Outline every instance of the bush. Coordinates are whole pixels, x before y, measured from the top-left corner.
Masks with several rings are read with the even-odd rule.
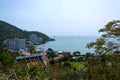
[[[92,58],[87,60],[86,62],[82,73],[83,73],[82,76],[85,80],[119,80],[120,78],[120,55],[112,54],[110,55],[104,55],[99,58]]]

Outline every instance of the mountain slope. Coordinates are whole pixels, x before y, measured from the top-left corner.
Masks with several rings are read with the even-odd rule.
[[[42,37],[43,39],[43,43],[45,43],[45,42],[53,40],[53,39],[50,38],[46,35],[40,32],[34,31],[28,31],[22,30],[13,25],[10,24],[6,22],[0,20],[0,40],[3,40],[9,38],[15,38],[15,37],[28,39],[30,34],[35,34],[39,37]]]

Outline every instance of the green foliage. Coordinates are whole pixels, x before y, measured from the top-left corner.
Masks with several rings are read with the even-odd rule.
[[[72,61],[73,59],[72,60],[72,55],[67,55],[69,56],[65,56],[63,59],[63,61]]]
[[[71,68],[73,66],[68,62],[64,62],[63,66],[64,64],[64,67],[68,67]]]
[[[95,54],[87,53],[85,55],[87,61],[88,58],[93,56]]]
[[[65,63],[65,67],[66,66],[65,68],[63,65],[60,65],[56,64],[47,66],[49,67],[48,69],[44,69],[40,66],[34,65],[29,66],[29,68],[26,64],[26,62],[24,59],[22,62],[16,63],[19,65],[16,65],[14,61],[15,61],[15,57],[12,55],[11,54],[7,49],[2,49],[4,50],[3,53],[0,53],[0,62],[1,60],[2,64],[0,64],[0,79],[3,80],[51,80],[55,79],[68,80],[80,79],[80,75],[78,70],[77,67],[78,69],[78,64],[70,63],[69,62]]]
[[[40,32],[34,31],[28,31],[22,30],[18,28],[17,27],[3,21],[0,21],[0,40],[2,40],[2,41],[8,38],[15,38],[15,37],[28,39],[30,34],[35,34],[39,37],[42,37],[43,41],[44,44],[45,42],[51,40],[48,36]],[[3,35],[4,35],[4,36],[3,37]]]
[[[104,38],[100,38],[98,39],[94,42],[88,43],[86,47],[90,49],[90,48],[94,48],[95,49],[95,53],[99,54],[100,55],[105,53],[104,50],[105,50],[105,46],[104,46],[106,41],[105,40]]]
[[[118,39],[120,39],[120,20],[115,20],[117,21],[112,21],[108,23],[105,27],[99,30],[99,32],[103,32],[104,33],[101,38],[98,39],[94,42],[90,42],[92,43],[87,44],[87,48],[93,48],[95,49],[95,53],[101,55],[97,58],[88,58],[84,65],[83,69],[81,70],[83,71],[82,78],[86,80],[119,80],[120,78],[120,51],[119,41],[117,42]]]
[[[87,44],[87,48],[94,48],[97,55],[98,53],[100,56],[96,58],[90,57],[93,55],[89,53],[86,54],[87,57],[89,57],[91,58],[87,58],[86,62],[78,64],[80,63],[78,62],[70,62],[72,57],[71,55],[66,57],[66,62],[62,65],[55,64],[51,65],[49,65],[47,69],[43,70],[43,68],[36,66],[31,65],[30,67],[27,67],[26,62],[22,62],[23,64],[22,66],[18,66],[14,65],[13,67],[14,60],[14,56],[11,56],[10,52],[5,48],[4,49],[2,45],[0,48],[0,62],[1,60],[2,64],[0,64],[0,79],[6,80],[10,79],[8,80],[55,80],[53,79],[62,80],[119,80],[120,78],[120,54],[119,47],[116,42],[114,42],[107,39],[114,36],[114,39],[119,38],[120,34],[120,27],[119,25],[120,21],[118,20],[116,21],[112,21],[105,26],[105,28],[99,30],[99,32],[105,32],[104,36],[98,39],[94,42]],[[76,55],[77,52],[73,53]],[[81,68],[80,70],[78,69]],[[115,54],[112,54],[113,53]]]
[[[0,69],[4,70],[2,71],[6,71],[10,69],[11,69],[11,68],[14,64],[15,58],[16,57],[12,54],[6,49],[3,49],[5,50],[1,53],[0,54],[0,60],[2,63],[0,66],[1,68]]]
[[[79,62],[84,62],[86,59],[86,57],[82,56],[84,57],[78,57],[77,60]]]
[[[105,32],[105,34],[103,34],[103,37],[119,37],[120,35],[120,20],[112,20],[114,21],[109,21],[111,22],[107,23],[107,25],[104,25],[106,26],[98,31],[100,32]]]
[[[52,50],[54,49],[48,48],[48,50],[47,55],[50,60],[51,60],[50,63],[53,64],[54,64],[54,57],[56,56],[54,51]]]
[[[84,73],[82,75],[85,80],[119,80],[120,76],[120,55],[116,54],[108,55],[103,54],[101,57],[102,58],[92,58],[88,60],[87,61],[84,65],[85,65],[82,73]]]
[[[79,71],[74,70],[71,70],[67,71],[67,73],[63,76],[61,76],[57,79],[60,80],[81,80],[81,72]]]
[[[50,78],[52,80],[56,79],[57,80],[80,80],[80,74],[81,74],[79,70],[75,70],[75,69],[69,67],[73,67],[69,65],[71,65],[71,63],[67,62],[64,63],[68,65],[65,67],[63,65],[59,66],[61,65],[55,65],[49,66],[48,75]]]
[[[78,70],[83,66],[83,62],[70,62],[72,68]]]
[[[73,56],[80,55],[82,53],[78,51],[74,51],[73,54]]]
[[[35,51],[35,45],[31,44],[29,44],[28,42],[27,47],[30,52],[30,53],[34,53]]]
[[[120,39],[120,20],[117,20],[109,22],[106,26],[105,24],[105,27],[99,30],[99,32],[103,32],[104,33],[101,38],[98,39],[94,42],[90,42],[92,43],[87,44],[87,48],[94,48],[95,49],[95,53],[101,55],[101,54],[105,54],[110,53],[111,54],[115,52],[115,51],[119,51],[120,45],[119,47],[120,42],[119,41],[117,43],[117,39],[118,41]]]

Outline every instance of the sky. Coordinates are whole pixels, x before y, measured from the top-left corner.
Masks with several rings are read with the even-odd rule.
[[[0,3],[0,20],[2,20],[16,26],[21,29],[29,31],[38,31],[50,36],[99,36],[100,34],[98,32],[99,29],[104,27],[109,21],[115,20],[119,20],[120,18],[120,0],[1,0]]]

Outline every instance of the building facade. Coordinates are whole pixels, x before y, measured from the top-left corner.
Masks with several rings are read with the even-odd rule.
[[[20,50],[20,49],[25,51],[26,49],[26,39],[23,39],[16,38],[12,39],[8,39],[4,41],[4,43],[9,49],[14,50]]]
[[[29,36],[29,40],[34,44],[41,44],[43,40],[42,37],[38,37],[36,34],[32,34]]]
[[[37,35],[36,34],[32,34],[29,36],[29,40],[33,42],[33,43],[36,42],[37,42]]]

